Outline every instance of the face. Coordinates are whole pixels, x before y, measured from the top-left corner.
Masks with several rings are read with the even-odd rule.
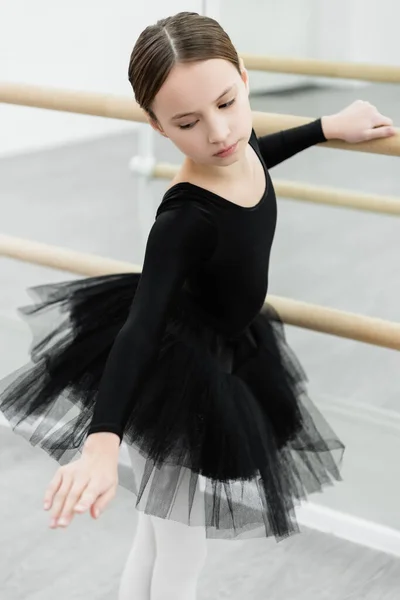
[[[249,102],[249,89],[247,71],[242,67],[241,75],[233,64],[222,58],[190,63],[180,63],[174,66],[155,98],[152,109],[157,118],[157,122],[151,122],[152,126],[169,139],[191,160],[202,165],[227,166],[239,160],[246,148],[251,134],[252,124],[252,114]],[[217,154],[227,149],[224,154]]]

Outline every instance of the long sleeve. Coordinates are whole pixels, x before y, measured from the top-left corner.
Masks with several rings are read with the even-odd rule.
[[[124,427],[129,416],[131,398],[142,381],[150,374],[153,361],[156,357],[160,340],[164,332],[168,311],[182,286],[189,271],[211,255],[216,241],[216,228],[191,201],[184,201],[183,205],[160,214],[153,225],[147,241],[142,273],[127,320],[117,336],[109,355],[102,377],[91,425],[88,434],[104,431],[116,433],[122,439]]]
[[[260,151],[268,169],[272,168],[303,150],[317,144],[327,141],[323,132],[321,118],[306,124],[285,130],[268,135],[258,137],[257,139]]]

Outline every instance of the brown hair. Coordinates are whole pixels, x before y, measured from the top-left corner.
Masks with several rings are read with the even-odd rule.
[[[138,38],[131,54],[128,73],[128,77],[133,89],[136,101],[153,119],[157,120],[151,108],[154,99],[174,65],[180,62],[191,62],[216,58],[225,59],[232,63],[240,74],[240,66],[238,54],[228,35],[216,20],[193,12],[181,12],[173,16],[160,20],[144,29]]]

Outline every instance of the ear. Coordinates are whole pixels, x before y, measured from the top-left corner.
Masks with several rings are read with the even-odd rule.
[[[167,136],[161,126],[157,120],[153,119],[150,115],[145,115],[147,116],[147,120],[149,124],[155,131],[159,133],[163,136],[167,138]]]
[[[248,72],[245,67],[243,59],[240,57],[239,56],[239,60],[241,75],[242,81],[244,82],[248,95],[250,90],[249,87],[249,77]]]

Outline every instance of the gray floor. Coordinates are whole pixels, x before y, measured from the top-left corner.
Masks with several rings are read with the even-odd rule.
[[[141,228],[138,224],[141,202],[148,202],[150,211],[157,207],[166,182],[152,182],[147,199],[137,199],[135,183],[126,166],[136,150],[135,134],[128,133],[54,150],[0,160],[0,192],[2,232],[138,263],[142,262],[144,244],[151,220]],[[119,575],[134,532],[135,520],[128,494],[121,488],[113,505],[97,525],[84,518],[66,531],[47,531],[47,518],[40,508],[41,495],[56,464],[7,431],[0,429],[1,515],[0,597],[8,600],[58,597],[62,599],[114,598]],[[288,339],[309,373],[311,394],[348,446],[344,473],[345,482],[315,500],[319,503],[400,530],[398,458],[400,447],[400,390],[399,353],[288,327]],[[270,293],[399,321],[400,265],[399,261],[400,239],[398,218],[306,204],[280,199],[278,228],[272,257]],[[280,545],[256,540],[235,544],[211,542],[209,559],[200,583],[199,598],[264,598],[280,600],[284,598],[388,600],[397,597],[400,580],[399,561],[315,532],[308,532]],[[397,158],[312,148],[270,171],[273,177],[400,196]],[[400,87],[377,85],[361,89],[329,89],[253,98],[252,105],[257,110],[315,116],[336,112],[358,97],[369,100],[400,124]],[[18,365],[26,353],[27,332],[8,321],[17,306],[27,302],[25,287],[43,282],[68,279],[74,276],[4,259],[0,260],[0,325],[3,343],[0,376]],[[180,156],[165,139],[157,138],[157,159],[178,163]],[[112,561],[106,549],[113,546]]]

